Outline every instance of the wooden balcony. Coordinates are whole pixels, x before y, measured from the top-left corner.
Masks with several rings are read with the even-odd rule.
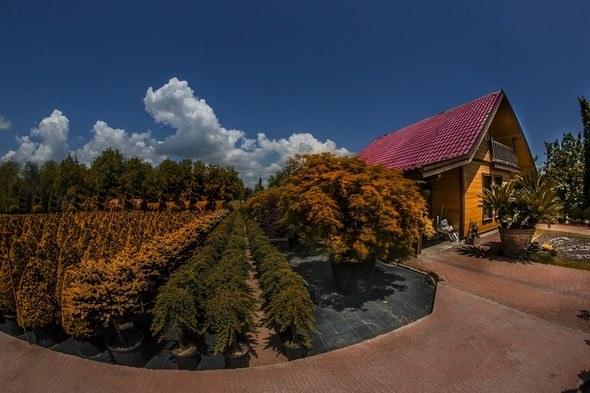
[[[505,145],[491,138],[492,156],[492,161],[499,164],[510,167],[518,168],[518,164],[516,155],[514,151],[511,147]]]

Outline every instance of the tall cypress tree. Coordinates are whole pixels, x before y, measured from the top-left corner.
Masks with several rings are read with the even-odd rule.
[[[584,174],[584,196],[586,199],[586,203],[590,202],[590,103],[583,95],[577,99],[580,105],[580,111],[583,125],[584,147],[584,161],[585,165]]]

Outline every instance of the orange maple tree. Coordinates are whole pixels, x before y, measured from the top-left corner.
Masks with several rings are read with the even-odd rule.
[[[429,235],[434,231],[428,217],[426,204],[415,182],[404,177],[399,171],[370,165],[355,157],[340,157],[327,153],[297,156],[289,162],[289,175],[277,186],[271,188],[248,203],[255,213],[265,198],[276,200],[279,221],[286,225],[303,239],[325,250],[332,261],[371,261],[387,257],[393,249],[407,254],[423,234]]]

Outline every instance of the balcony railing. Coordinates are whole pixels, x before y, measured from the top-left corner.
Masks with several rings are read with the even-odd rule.
[[[513,149],[493,139],[491,140],[492,150],[492,161],[505,165],[513,167],[518,167],[517,158],[515,153]]]

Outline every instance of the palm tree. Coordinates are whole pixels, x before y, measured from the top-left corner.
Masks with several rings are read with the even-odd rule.
[[[513,257],[520,257],[525,253],[533,237],[535,225],[542,220],[553,220],[557,218],[563,206],[556,194],[553,186],[545,175],[540,175],[536,172],[532,172],[517,177],[512,181],[499,185],[492,185],[489,189],[485,189],[482,195],[482,205],[493,210],[500,229],[502,248],[505,255]]]
[[[516,192],[516,198],[523,206],[523,210],[527,212],[526,220],[530,226],[533,226],[542,220],[554,220],[558,218],[559,214],[563,208],[563,204],[557,195],[552,184],[545,175],[540,175],[534,172],[517,177],[516,182],[518,186]]]
[[[514,221],[514,206],[516,201],[515,194],[515,183],[511,181],[500,185],[494,184],[489,188],[484,188],[482,196],[482,206],[492,210],[496,219],[500,226],[509,228]]]

